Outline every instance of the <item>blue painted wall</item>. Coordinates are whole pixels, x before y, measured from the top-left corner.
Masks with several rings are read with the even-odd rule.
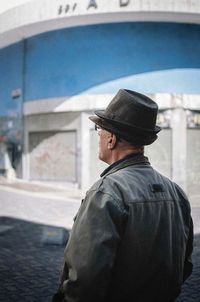
[[[81,93],[99,93],[114,92],[120,87],[125,87],[143,91],[147,93],[158,92],[200,93],[200,25],[195,25],[156,23],[124,23],[122,24],[111,24],[90,26],[67,29],[47,33],[32,38],[27,41],[26,88],[26,99],[29,100],[43,98],[70,95],[69,96]]]
[[[123,23],[119,24],[109,24],[70,28],[42,34],[31,38],[25,41],[25,48],[23,53],[22,42],[0,50],[0,105],[1,113],[16,106],[10,96],[10,92],[14,89],[22,86],[22,79],[24,76],[25,84],[24,97],[25,101],[64,96],[70,96],[82,93],[114,93],[121,87],[133,89],[146,93],[162,92],[169,93],[189,93],[200,94],[200,26],[189,24],[151,23]],[[22,62],[23,54],[25,59],[25,73],[22,72]]]
[[[22,96],[16,99],[13,99],[11,95],[13,90],[18,89],[18,88],[22,89],[23,83],[23,43],[18,43],[0,50],[0,116],[10,115],[11,116],[16,115],[16,112],[20,113],[22,100]]]

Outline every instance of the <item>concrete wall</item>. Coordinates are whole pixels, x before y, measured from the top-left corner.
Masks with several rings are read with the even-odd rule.
[[[78,139],[77,134],[79,127],[79,114],[75,113],[58,113],[56,114],[49,114],[33,116],[29,116],[25,118],[25,145],[23,159],[23,166],[24,178],[28,179],[37,180],[68,182],[79,182],[78,175],[79,174],[78,167],[78,157],[81,157],[78,153]]]

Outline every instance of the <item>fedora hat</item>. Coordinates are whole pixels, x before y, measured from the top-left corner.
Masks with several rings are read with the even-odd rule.
[[[148,145],[154,142],[157,138],[157,134],[161,129],[156,123],[158,108],[157,104],[153,100],[146,96],[140,93],[133,91],[124,89],[120,89],[109,104],[105,110],[100,110],[94,111],[95,115],[89,117],[91,121],[98,125],[102,128],[111,132],[117,135],[118,137],[130,142],[136,146]]]

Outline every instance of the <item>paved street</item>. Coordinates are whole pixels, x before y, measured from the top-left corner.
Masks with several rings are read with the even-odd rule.
[[[68,236],[68,232],[72,225],[74,216],[79,208],[82,192],[72,188],[67,190],[56,188],[25,184],[5,185],[0,187],[0,293],[0,301],[8,302],[12,301],[19,302],[44,302],[51,301],[51,297],[57,288],[60,268],[62,263],[64,247]],[[194,265],[194,270],[192,275],[183,287],[182,293],[176,302],[200,302],[200,208],[192,208],[195,225],[195,241],[193,257]]]

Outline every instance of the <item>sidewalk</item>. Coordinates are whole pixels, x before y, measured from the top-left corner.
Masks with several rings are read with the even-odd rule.
[[[0,301],[5,302],[15,301],[16,302],[44,302],[51,301],[51,297],[55,292],[58,285],[59,273],[62,262],[64,249],[69,232],[69,230],[63,228],[50,225],[37,223],[9,217],[0,217]],[[65,188],[61,186],[51,186],[47,184],[20,182],[20,181],[7,183],[0,180],[0,190],[10,190],[14,192],[20,191],[26,194],[49,198],[50,195],[55,199],[70,199],[75,202],[80,201],[79,197],[84,193],[79,190],[71,187]],[[193,257],[194,267],[193,274],[184,285],[182,292],[176,302],[200,302],[200,236],[199,227],[200,208],[194,208],[193,210],[196,229]]]
[[[61,183],[42,181],[27,181],[19,179],[8,180],[0,175],[0,188],[3,189],[10,189],[10,191],[19,190],[24,193],[30,193],[34,195],[35,196],[48,196],[51,198],[67,199],[65,198],[79,199],[79,200],[84,197],[84,193],[82,190],[78,189],[76,185],[74,184],[65,183]]]

